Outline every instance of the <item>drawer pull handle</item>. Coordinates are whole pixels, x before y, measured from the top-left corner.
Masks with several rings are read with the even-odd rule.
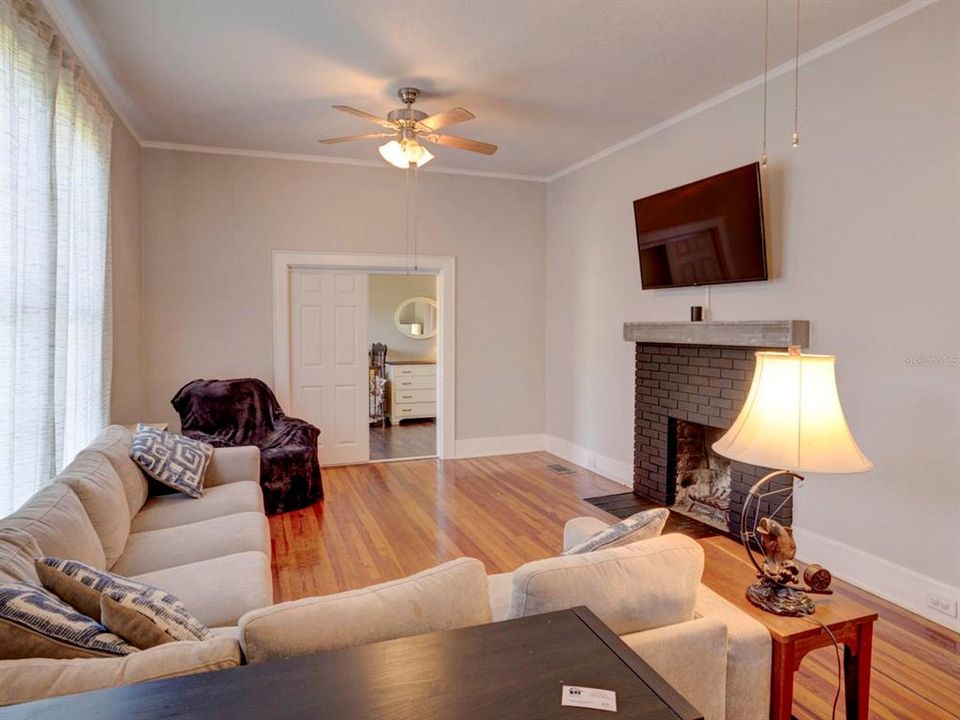
[[[402,382],[401,385],[404,386],[408,386],[412,384],[413,383],[407,382]]]
[[[404,399],[412,399],[412,396],[410,395],[402,395],[401,398]]]

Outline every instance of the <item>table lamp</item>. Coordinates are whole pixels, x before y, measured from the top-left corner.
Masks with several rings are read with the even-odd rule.
[[[854,473],[866,471],[874,467],[858,447],[846,423],[836,387],[834,356],[801,354],[799,348],[791,347],[788,352],[757,352],[753,381],[742,410],[730,429],[711,446],[717,453],[731,459],[764,467],[783,468],[767,475],[753,485],[744,501],[741,513],[740,535],[745,549],[758,574],[758,581],[746,589],[746,596],[754,605],[779,615],[806,615],[814,612],[815,605],[806,592],[825,591],[830,581],[829,573],[813,565],[803,574],[808,587],[797,584],[799,569],[794,559],[796,551],[791,528],[785,528],[771,517],[759,518],[760,499],[772,496],[783,496],[783,500],[771,515],[775,516],[803,481],[802,472],[827,473]],[[793,478],[796,482],[786,487],[773,487],[776,478]],[[755,556],[754,546],[763,559],[762,565]]]

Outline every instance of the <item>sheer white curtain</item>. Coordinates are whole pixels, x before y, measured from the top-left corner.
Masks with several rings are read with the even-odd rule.
[[[109,174],[112,119],[52,29],[39,20],[33,7],[22,0],[0,0],[0,516],[9,513],[45,484],[105,425],[108,417],[111,358],[109,223]]]

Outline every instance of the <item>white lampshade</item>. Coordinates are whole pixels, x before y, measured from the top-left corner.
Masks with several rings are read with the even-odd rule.
[[[769,468],[818,473],[853,473],[866,471],[874,467],[858,447],[847,425],[839,399],[835,377],[835,357],[830,355],[805,355],[798,353],[756,352],[756,367],[751,388],[741,412],[731,427],[712,447],[719,454],[735,460]]]
[[[405,146],[396,140],[392,140],[379,147],[380,154],[386,161],[398,168],[407,169],[411,163],[415,163],[417,167],[421,167],[433,159],[433,155],[423,146],[415,142],[408,142]]]

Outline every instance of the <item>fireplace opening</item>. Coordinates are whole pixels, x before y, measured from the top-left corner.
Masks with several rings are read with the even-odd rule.
[[[675,418],[669,418],[668,461],[667,476],[669,488],[668,495],[673,495],[675,499],[670,509],[693,518],[725,532],[731,532],[730,518],[732,483],[731,461],[713,451],[712,444],[724,434],[725,430]]]

